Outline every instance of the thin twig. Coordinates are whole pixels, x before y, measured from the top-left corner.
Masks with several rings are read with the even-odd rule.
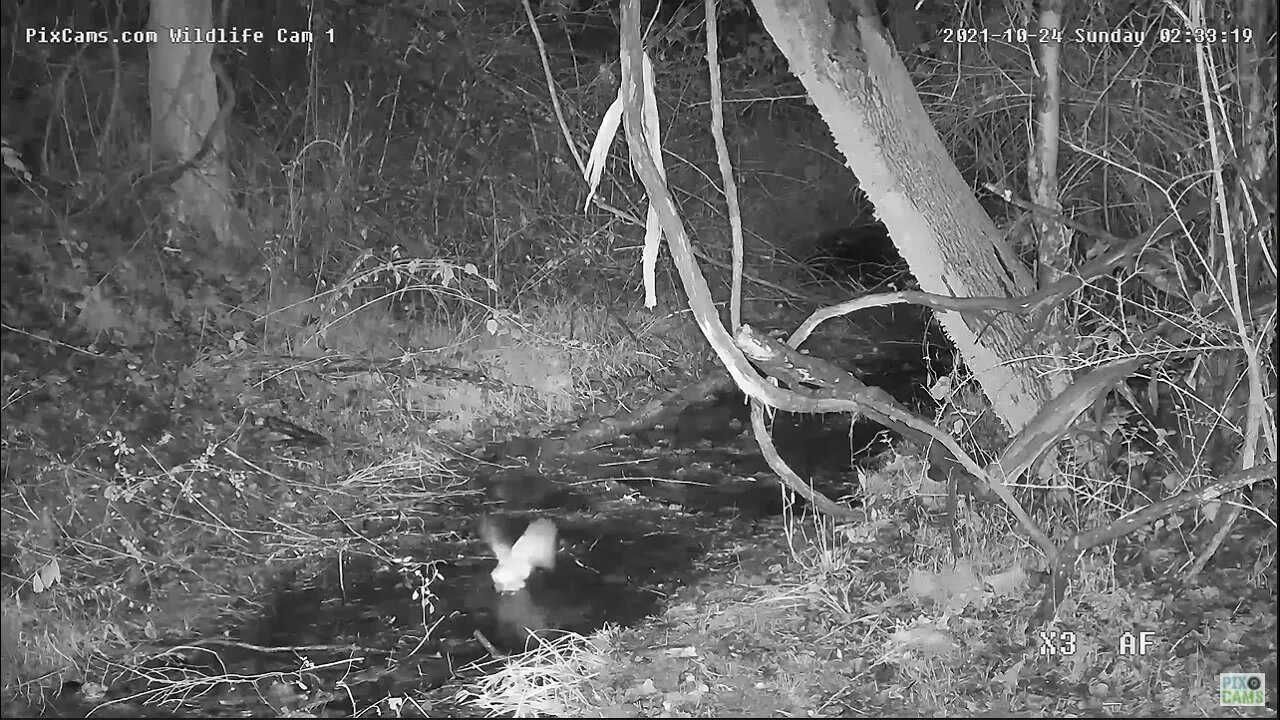
[[[706,55],[709,74],[711,119],[711,133],[714,139],[730,225],[732,241],[732,274],[730,298],[730,327],[735,328],[741,324],[741,315],[744,251],[741,215],[735,178],[724,135],[723,103],[718,50],[717,0],[705,0],[707,44]]]
[[[576,163],[580,175],[585,176],[585,164],[574,142],[573,137],[567,126],[559,99],[556,85],[551,70],[545,44],[530,4],[529,0],[522,0],[522,5],[524,9],[537,45],[552,106],[567,146]]]

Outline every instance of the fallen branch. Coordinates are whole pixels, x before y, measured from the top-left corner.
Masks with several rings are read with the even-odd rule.
[[[1088,549],[1117,539],[1163,517],[1181,512],[1266,479],[1274,480],[1277,473],[1277,462],[1273,462],[1234,472],[1205,486],[1150,505],[1101,527],[1078,534],[1065,544],[1057,554],[1052,567],[1051,582],[1041,607],[1042,615],[1047,616],[1061,603],[1079,557]]]

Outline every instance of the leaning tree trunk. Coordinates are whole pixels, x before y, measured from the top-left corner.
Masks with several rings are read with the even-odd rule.
[[[842,0],[757,0],[756,5],[765,25],[821,113],[851,169],[925,292],[958,297],[1017,297],[1036,291],[1033,279],[1012,253],[954,164],[921,104],[908,74],[876,18],[858,14],[857,6],[866,4]],[[1039,343],[1042,333],[1032,333],[1030,319],[1006,314],[992,319],[941,311],[939,320],[1007,428],[1017,433],[1047,401],[1065,389],[1071,380]]]
[[[189,32],[210,33],[214,27],[210,0],[190,0],[182,2],[150,2],[150,27],[160,38],[150,46],[149,81],[153,151],[159,166],[182,167],[182,163],[191,163],[173,183],[174,199],[170,216],[195,228],[200,236],[214,238],[219,245],[235,244],[236,240],[230,190],[230,173],[222,150],[225,146],[224,123],[217,122],[220,114],[216,73],[212,63],[214,43],[189,41]]]

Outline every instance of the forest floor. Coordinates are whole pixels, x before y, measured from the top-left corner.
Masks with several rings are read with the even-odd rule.
[[[1054,623],[1037,622],[1044,567],[1001,509],[961,503],[954,536],[913,450],[893,448],[842,481],[857,490],[861,522],[820,522],[784,502],[748,436],[682,448],[654,438],[581,452],[553,472],[533,472],[473,453],[485,437],[518,435],[562,422],[610,387],[625,389],[607,402],[634,406],[682,381],[657,376],[609,308],[527,305],[509,332],[480,333],[462,315],[412,319],[374,308],[320,324],[303,301],[275,298],[284,308],[227,303],[196,285],[182,291],[168,281],[186,266],[147,270],[105,244],[68,265],[53,253],[52,230],[5,228],[3,390],[2,644],[5,714],[161,716],[449,715],[538,712],[560,716],[1246,715],[1275,710],[1220,706],[1220,673],[1260,673],[1272,688],[1276,679],[1276,524],[1261,513],[1246,512],[1206,571],[1188,578],[1182,568],[1204,547],[1202,518],[1171,520],[1089,553]],[[560,562],[519,594],[496,594],[488,574],[495,560],[476,531],[479,518],[498,509],[517,522],[546,515],[560,527]],[[637,310],[644,345],[687,363],[704,345]],[[504,471],[545,489],[542,506],[515,511],[493,494]],[[527,627],[566,630],[519,654]]]
[[[1214,569],[1190,579],[1173,572],[1143,580],[1152,555],[1173,563],[1177,550],[1129,547],[1089,558],[1081,586],[1074,588],[1053,623],[1043,624],[1034,617],[1044,589],[1029,552],[1018,547],[1009,528],[984,527],[976,515],[967,515],[963,557],[948,558],[946,534],[939,524],[899,505],[869,515],[866,522],[841,526],[803,520],[761,527],[758,534],[717,549],[707,560],[713,570],[673,596],[661,614],[632,628],[549,642],[528,656],[500,662],[465,695],[491,711],[559,716],[646,717],[1099,717],[1260,716],[1274,709],[1274,694],[1266,694],[1267,709],[1220,705],[1220,673],[1261,673],[1274,688],[1276,665],[1275,565],[1263,557],[1239,552],[1266,523],[1240,529]]]

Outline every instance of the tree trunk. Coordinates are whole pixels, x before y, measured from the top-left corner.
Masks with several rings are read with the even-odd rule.
[[[954,297],[1016,297],[1035,292],[1035,281],[1017,260],[959,172],[927,115],[903,65],[875,16],[859,15],[856,5],[873,5],[842,0],[759,0],[755,3],[767,29],[808,91],[855,175],[924,291]],[[1032,332],[1030,318],[1005,314],[993,319],[941,311],[939,320],[1007,428],[1016,434],[1049,399],[1068,387],[1070,378],[1042,348],[1040,333]]]
[[[182,2],[151,2],[149,28],[158,34],[159,40],[150,46],[149,82],[152,126],[152,149],[160,167],[197,159],[195,166],[182,174],[173,185],[176,201],[170,209],[174,219],[189,223],[205,236],[211,235],[221,245],[236,244],[230,190],[230,172],[225,159],[225,128],[218,123],[219,105],[216,74],[212,62],[214,43],[183,40],[182,34],[197,31],[208,34],[213,28],[211,1],[207,0],[186,0]]]

